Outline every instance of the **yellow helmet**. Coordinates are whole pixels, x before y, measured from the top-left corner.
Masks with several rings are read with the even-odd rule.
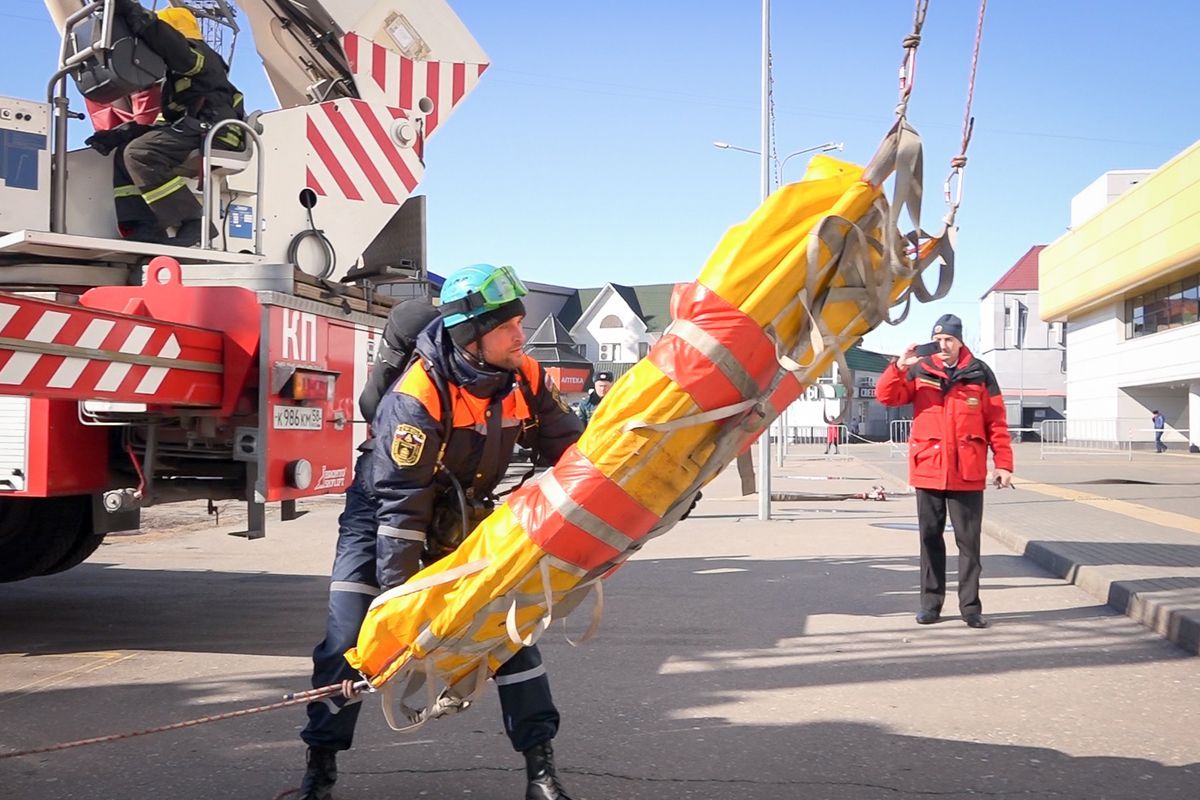
[[[196,40],[201,40],[202,36],[199,24],[194,14],[188,8],[169,6],[157,11],[157,17],[186,38]]]

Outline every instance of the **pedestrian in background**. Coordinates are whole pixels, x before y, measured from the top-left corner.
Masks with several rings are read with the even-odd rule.
[[[979,596],[981,525],[989,446],[995,463],[994,485],[999,488],[1012,486],[1013,457],[1005,407],[1000,388],[989,366],[978,360],[962,342],[962,321],[949,313],[938,319],[932,334],[940,352],[923,358],[916,354],[916,345],[910,345],[896,362],[889,365],[877,383],[876,398],[886,406],[913,405],[913,420],[909,442],[909,481],[916,491],[920,535],[921,605],[915,621],[925,625],[939,621],[945,596],[945,522],[949,512],[959,553],[958,584],[959,613],[970,628],[987,628]]]
[[[1155,409],[1153,412],[1152,421],[1155,432],[1155,447],[1156,453],[1160,453],[1164,452],[1168,449],[1162,440],[1165,430],[1165,419],[1160,410]]]
[[[827,425],[827,438],[825,454],[829,454],[831,446],[836,454],[841,454],[838,448],[839,430],[839,426],[835,424]]]
[[[586,398],[580,403],[578,413],[584,424],[586,426],[611,387],[614,379],[612,371],[600,371],[596,375],[593,383],[593,387]]]

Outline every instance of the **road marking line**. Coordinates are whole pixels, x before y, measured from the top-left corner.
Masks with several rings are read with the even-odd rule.
[[[93,653],[75,654],[79,656],[101,656],[101,660],[95,661],[60,672],[18,687],[12,690],[12,696],[0,701],[0,705],[68,681],[72,679],[135,657],[138,653],[131,653],[123,656],[115,652],[106,653]]]
[[[1041,494],[1072,501],[1139,520],[1185,531],[1200,534],[1200,519],[1187,515],[1162,510],[1131,502],[1051,485],[1022,480],[1014,481],[1019,488],[1032,490]]]

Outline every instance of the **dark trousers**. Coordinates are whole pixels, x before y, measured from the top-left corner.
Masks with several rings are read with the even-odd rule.
[[[1164,431],[1161,429],[1155,430],[1155,442],[1156,452],[1162,453],[1167,450],[1167,446],[1163,443],[1162,439]]]
[[[116,151],[113,160],[114,197],[118,224],[126,228],[152,225],[165,229],[202,216],[201,206],[184,180],[183,166],[193,151],[203,147],[204,131],[197,123],[185,119],[171,126],[156,127],[134,139]]]
[[[339,533],[333,569],[325,639],[314,648],[312,686],[316,688],[361,677],[344,659],[344,653],[356,645],[359,631],[371,602],[380,593],[376,569],[377,503],[368,483],[370,456],[369,452],[358,459],[353,482],[346,493],[345,507],[339,519]],[[514,748],[520,752],[552,739],[557,733],[559,718],[537,646],[521,649],[496,672],[495,679],[499,693],[505,729]],[[308,722],[300,737],[307,745],[336,750],[348,750],[351,746],[362,701],[347,702],[342,697],[310,703],[307,708]]]
[[[982,608],[979,596],[981,565],[980,549],[983,502],[983,491],[937,491],[917,488],[916,492],[920,537],[921,609],[940,612],[945,598],[946,551],[944,536],[947,511],[953,526],[959,555],[958,576],[959,611],[961,615],[981,613]]]

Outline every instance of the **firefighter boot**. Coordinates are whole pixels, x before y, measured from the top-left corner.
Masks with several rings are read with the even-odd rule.
[[[201,243],[204,220],[195,217],[195,219],[185,220],[179,227],[174,238],[166,242],[169,244],[181,247],[192,247]],[[210,241],[215,241],[219,234],[217,228],[209,223]]]
[[[332,796],[332,789],[337,778],[336,751],[317,747],[309,747],[307,753],[307,767],[301,783],[299,800],[330,800]]]
[[[524,752],[528,783],[524,800],[572,800],[557,778],[553,760],[553,749],[549,740]]]

